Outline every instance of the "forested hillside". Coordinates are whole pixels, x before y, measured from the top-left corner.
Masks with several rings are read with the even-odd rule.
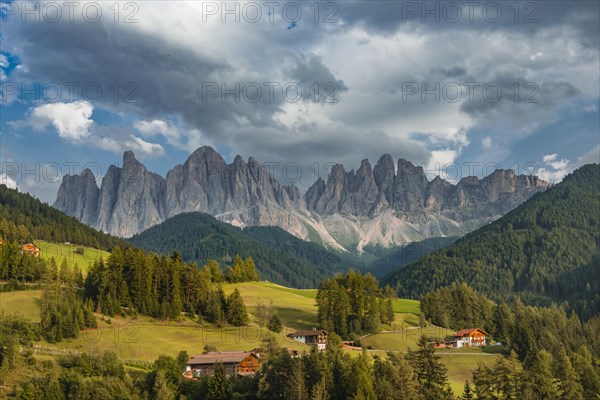
[[[67,242],[93,247],[109,251],[116,245],[126,246],[125,242],[120,239],[98,231],[85,225],[31,196],[8,188],[4,185],[0,185],[0,237],[8,241],[23,242],[37,239],[60,243]]]
[[[508,357],[499,359],[492,367],[480,365],[474,373],[472,379],[478,399],[484,400],[501,399],[542,399],[571,400],[596,399],[600,394],[600,383],[597,360],[600,355],[600,315],[583,322],[576,314],[569,314],[565,308],[554,305],[550,307],[525,306],[518,298],[513,302],[498,304],[475,291],[463,283],[441,288],[422,296],[421,307],[426,318],[434,324],[459,330],[466,326],[474,326],[482,328],[496,340],[501,342]]]
[[[270,227],[261,227],[241,229],[219,221],[210,215],[202,213],[187,213],[176,216],[129,239],[130,243],[140,248],[164,254],[169,254],[176,250],[180,252],[184,261],[196,261],[200,266],[212,259],[228,264],[236,254],[253,258],[262,279],[299,288],[316,288],[325,277],[345,270],[349,267],[340,256],[327,250],[316,244],[303,241],[278,228]]]
[[[447,248],[426,256],[417,262],[401,268],[384,279],[382,283],[388,283],[397,288],[400,297],[419,297],[431,290],[457,282],[466,282],[472,287],[496,300],[506,300],[518,294],[523,301],[532,304],[548,304],[552,302],[569,302],[570,307],[585,317],[590,317],[600,311],[600,165],[594,164],[582,167],[565,178],[562,182],[542,193],[538,194],[502,218],[466,236]]]

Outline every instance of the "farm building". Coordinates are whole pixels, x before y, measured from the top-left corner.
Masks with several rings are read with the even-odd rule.
[[[299,342],[311,345],[316,345],[319,350],[325,350],[328,338],[328,334],[326,330],[320,330],[314,329],[312,330],[303,330],[294,332],[287,335],[287,337],[291,338]]]
[[[32,243],[28,243],[22,246],[22,250],[25,254],[29,254],[35,256],[35,257],[39,257],[40,248],[34,244]]]
[[[456,332],[453,336],[456,341],[456,346],[454,346],[458,348],[465,347],[477,347],[486,345],[486,338],[488,335],[486,332],[479,328],[471,328],[469,329],[464,329]]]
[[[226,375],[231,376],[250,376],[255,374],[260,368],[260,358],[255,352],[233,351],[230,352],[211,352],[204,354],[191,357],[186,366],[185,376],[190,377],[198,377],[204,375],[212,376],[214,373],[215,365],[220,363],[223,367]]]

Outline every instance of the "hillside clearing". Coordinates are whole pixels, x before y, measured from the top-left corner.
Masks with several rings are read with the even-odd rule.
[[[215,346],[219,351],[248,350],[262,347],[264,337],[270,333],[267,329],[252,325],[241,327],[234,327],[218,328],[209,323],[199,324],[186,318],[182,323],[172,322],[166,323],[147,317],[141,317],[135,320],[128,318],[115,317],[110,319],[110,323],[99,319],[99,328],[82,331],[79,338],[71,340],[66,340],[57,344],[53,344],[42,341],[41,345],[65,349],[69,349],[84,352],[100,353],[106,351],[114,351],[121,359],[133,359],[147,361],[152,361],[162,354],[174,356],[181,350],[187,351],[190,355],[201,354],[205,345]],[[289,347],[299,350],[309,350],[308,346],[292,340],[284,336],[292,330],[285,329],[281,334],[273,334],[277,342],[284,347]]]
[[[80,246],[82,245],[52,243],[44,241],[35,241],[36,245],[40,248],[40,257],[47,260],[53,257],[59,266],[65,258],[68,264],[72,267],[78,266],[83,272],[87,272],[89,266],[97,260],[101,258],[105,260],[111,255],[108,252],[90,247]],[[83,254],[76,253],[76,249],[83,249]]]
[[[24,291],[4,292],[0,292],[0,312],[7,314],[17,314],[33,322],[38,322],[40,319],[40,313],[42,290],[22,290]]]

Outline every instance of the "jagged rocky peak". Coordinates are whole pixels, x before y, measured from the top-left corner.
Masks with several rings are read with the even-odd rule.
[[[391,183],[395,175],[395,171],[394,162],[392,156],[388,154],[383,154],[377,162],[373,170],[374,178],[377,185],[380,189],[386,183]]]
[[[221,155],[208,145],[195,150],[182,165],[177,165],[167,173],[166,178],[147,170],[131,151],[124,152],[122,168],[110,165],[99,190],[90,171],[84,171],[81,175],[65,176],[57,196],[55,207],[99,229],[121,236],[130,236],[179,213],[194,211],[206,212],[243,225],[270,224],[276,225],[279,211],[293,206],[302,198],[296,186],[282,187],[260,163],[251,156],[246,164],[241,156],[236,156],[231,164],[227,164]]]
[[[134,165],[136,164],[140,164],[138,160],[137,160],[133,151],[129,150],[130,151],[125,151],[123,155],[123,166],[130,164]]]
[[[353,240],[386,245],[442,235],[465,234],[462,224],[470,229],[497,217],[510,210],[536,192],[547,187],[547,183],[536,177],[515,174],[512,170],[496,170],[486,178],[466,177],[454,185],[437,176],[429,182],[423,168],[404,159],[394,160],[390,154],[383,154],[374,166],[366,159],[362,160],[358,169],[349,171],[341,164],[335,164],[326,179],[318,178],[303,196],[295,185],[284,186],[256,159],[236,156],[229,165],[219,153],[207,145],[195,150],[184,162],[170,170],[164,178],[150,171],[129,151],[123,153],[123,167],[109,166],[99,188],[92,171],[86,170],[79,175],[65,175],[58,191],[55,207],[91,226],[119,236],[129,236],[183,212],[202,211],[235,225],[275,225],[306,238],[310,231],[316,232],[324,242],[342,248],[337,240]]]
[[[374,179],[377,186],[382,194],[382,201],[384,200],[388,205],[393,203],[393,183],[395,175],[395,170],[394,161],[391,155],[385,154],[380,157],[373,170]]]
[[[519,198],[530,196],[535,191],[547,187],[536,177],[516,176],[513,170],[497,170],[482,180],[474,176],[464,177],[455,186],[437,176],[430,182],[422,166],[415,165],[406,159],[399,159],[395,168],[393,158],[388,154],[383,154],[372,170],[368,160],[362,160],[361,165],[356,174],[352,171],[346,174],[343,165],[337,164],[332,168],[325,185],[322,180],[315,182],[305,195],[306,204],[309,209],[325,215],[338,213],[372,218],[390,207],[397,212],[427,210],[440,211],[474,205],[483,205],[503,200],[508,194],[516,193]]]

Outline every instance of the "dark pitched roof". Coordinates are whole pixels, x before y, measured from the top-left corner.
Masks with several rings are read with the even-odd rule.
[[[225,363],[238,363],[242,361],[249,356],[252,355],[258,358],[256,354],[252,352],[236,351],[230,352],[210,352],[206,354],[199,355],[191,357],[187,364],[190,365],[206,364]]]
[[[326,330],[319,329],[321,330],[302,330],[291,333],[286,336],[291,337],[314,336],[318,336],[322,333],[327,334]]]

